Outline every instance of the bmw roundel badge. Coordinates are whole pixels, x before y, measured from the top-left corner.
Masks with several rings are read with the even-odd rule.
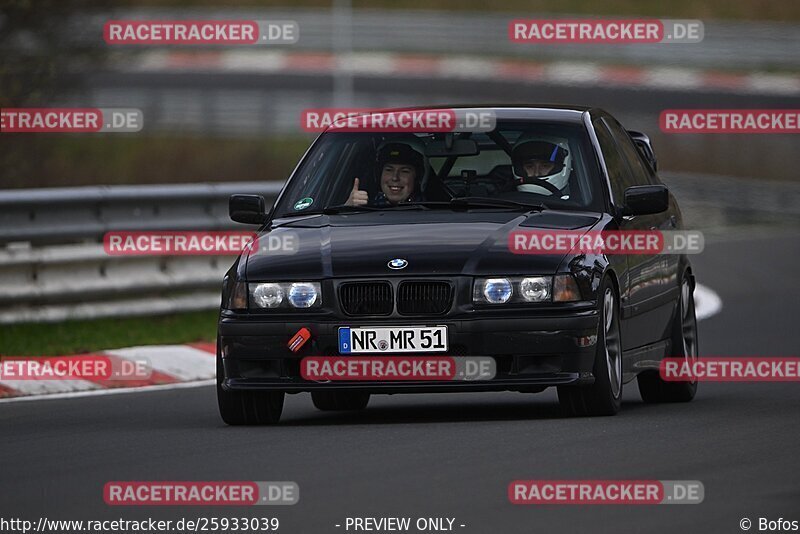
[[[397,270],[407,267],[408,263],[405,259],[397,258],[389,261],[387,265],[390,269]]]

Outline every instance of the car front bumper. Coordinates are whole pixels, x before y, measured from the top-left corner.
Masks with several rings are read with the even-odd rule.
[[[260,316],[221,316],[218,337],[225,379],[221,383],[223,388],[231,390],[280,390],[288,392],[300,392],[321,389],[355,389],[387,393],[451,391],[469,390],[474,391],[508,390],[539,391],[547,386],[590,384],[594,379],[592,371],[596,353],[598,317],[596,309],[592,307],[568,315],[548,316],[531,316],[517,310],[501,316],[460,319],[354,319],[310,318],[304,321],[289,321]],[[338,328],[342,326],[417,326],[421,325],[444,325],[448,327],[449,349],[445,356],[471,356],[492,357],[496,364],[496,374],[491,380],[455,381],[333,381],[319,382],[303,379],[300,375],[300,361],[307,356],[340,356],[338,349]],[[304,326],[311,331],[312,337],[296,354],[286,347],[289,339]],[[414,356],[437,356],[432,354],[414,352]]]

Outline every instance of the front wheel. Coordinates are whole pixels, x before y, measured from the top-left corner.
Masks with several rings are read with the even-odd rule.
[[[285,394],[281,391],[232,391],[226,390],[221,386],[224,378],[224,369],[218,346],[217,361],[217,379],[216,384],[218,404],[220,415],[224,422],[229,425],[268,425],[277,423],[281,417]]]
[[[606,278],[600,288],[598,301],[599,313],[597,346],[593,370],[595,381],[591,386],[561,386],[557,388],[559,401],[566,414],[572,416],[591,416],[614,415],[620,410],[622,393],[622,348],[619,319],[619,307],[615,288],[610,279]]]
[[[672,356],[684,359],[691,370],[698,357],[698,333],[692,282],[691,276],[687,273],[682,279],[679,301],[672,327],[671,343],[673,352]],[[697,381],[666,381],[662,379],[658,371],[648,371],[640,374],[637,378],[640,394],[643,400],[648,403],[679,402],[687,402],[692,400],[696,394],[697,386]]]

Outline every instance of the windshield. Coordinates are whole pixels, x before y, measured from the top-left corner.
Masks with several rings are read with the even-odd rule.
[[[296,216],[327,211],[388,209],[417,206],[438,207],[464,203],[452,199],[465,198],[477,208],[509,209],[536,206],[551,209],[600,211],[602,206],[595,161],[584,127],[578,124],[525,121],[499,122],[496,129],[488,133],[410,134],[327,132],[317,141],[295,174],[275,210],[277,217]]]

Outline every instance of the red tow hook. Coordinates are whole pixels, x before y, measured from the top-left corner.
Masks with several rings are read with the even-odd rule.
[[[287,344],[287,347],[293,352],[298,352],[302,347],[311,337],[311,333],[307,327],[303,327],[293,336]]]

